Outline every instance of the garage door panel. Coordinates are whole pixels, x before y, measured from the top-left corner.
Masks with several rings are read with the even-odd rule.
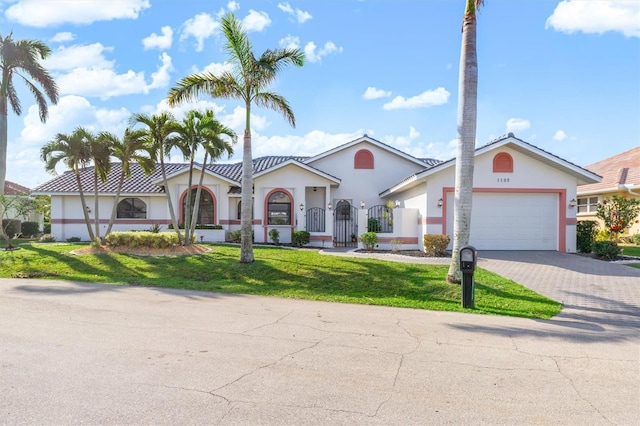
[[[558,250],[558,194],[536,193],[474,193],[472,213],[470,244],[479,249],[489,250]],[[447,211],[447,233],[453,236],[453,194],[449,194],[447,201],[450,207]]]

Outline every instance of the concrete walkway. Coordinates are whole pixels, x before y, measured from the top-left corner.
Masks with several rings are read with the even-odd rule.
[[[183,291],[34,280],[0,279],[0,424],[265,424],[269,425],[362,424],[390,425],[459,424],[632,425],[640,418],[639,332],[637,325],[640,275],[632,268],[556,253],[529,252],[516,255],[497,252],[481,254],[480,266],[505,275],[552,297],[559,296],[569,305],[561,315],[549,321],[492,316]]]

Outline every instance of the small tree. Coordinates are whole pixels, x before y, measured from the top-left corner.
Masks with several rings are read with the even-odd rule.
[[[609,199],[606,199],[597,205],[597,217],[603,220],[606,229],[610,230],[611,239],[615,238],[616,242],[619,233],[623,232],[631,226],[637,218],[640,212],[640,200],[631,198],[626,198],[616,195]]]
[[[0,195],[0,204],[3,214],[0,218],[0,229],[1,227],[0,238],[3,237],[7,240],[7,248],[12,248],[13,246],[10,242],[12,235],[9,235],[9,230],[13,225],[15,223],[20,224],[19,218],[26,219],[30,213],[38,211],[41,203],[36,198],[28,197],[19,197]],[[15,232],[19,232],[18,228]],[[9,213],[12,213],[11,218]]]

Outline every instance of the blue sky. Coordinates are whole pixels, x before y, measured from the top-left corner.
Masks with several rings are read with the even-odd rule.
[[[165,100],[168,90],[180,79],[194,72],[223,69],[226,58],[219,26],[220,16],[231,9],[244,23],[257,55],[269,48],[294,45],[306,50],[307,62],[302,68],[287,68],[272,88],[289,100],[296,117],[296,128],[290,127],[282,117],[264,108],[252,110],[254,157],[265,155],[313,155],[355,139],[364,133],[415,156],[448,160],[455,155],[458,73],[464,0],[379,0],[255,1],[94,0],[0,0],[0,33],[5,36],[12,31],[16,39],[40,39],[52,47],[52,55],[45,63],[60,87],[60,102],[51,107],[47,124],[40,124],[31,94],[21,87],[22,117],[10,113],[7,179],[32,188],[50,179],[39,158],[39,149],[58,132],[69,133],[77,126],[122,134],[132,112],[156,113],[167,108]],[[479,78],[477,143],[478,147],[508,132],[547,151],[583,166],[640,145],[640,2],[636,0],[487,0],[478,17]],[[218,119],[242,134],[244,110],[239,102],[202,97],[196,104],[183,105],[173,111],[179,118],[190,108],[214,108]],[[241,146],[237,146],[232,162],[241,160]],[[177,152],[172,159],[182,161]]]

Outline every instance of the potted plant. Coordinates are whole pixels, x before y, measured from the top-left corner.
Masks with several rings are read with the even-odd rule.
[[[278,229],[273,228],[268,233],[270,238],[276,246],[277,245],[279,244],[279,233]]]
[[[355,233],[352,233],[351,236],[351,241],[353,242],[357,242],[357,237]]]

